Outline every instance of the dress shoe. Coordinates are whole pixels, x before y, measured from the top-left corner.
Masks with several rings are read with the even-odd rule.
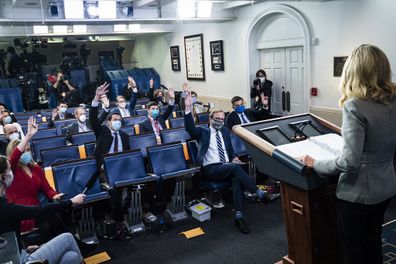
[[[235,224],[242,233],[246,234],[250,233],[250,231],[247,224],[244,220],[243,218],[236,218],[235,220]]]

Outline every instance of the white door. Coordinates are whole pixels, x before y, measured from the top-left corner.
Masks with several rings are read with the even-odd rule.
[[[266,72],[267,78],[273,82],[271,105],[271,110],[273,114],[280,115],[296,114],[305,112],[304,101],[304,91],[303,86],[304,80],[303,75],[304,77],[303,47],[289,47],[285,48],[265,49],[260,50],[261,66]]]

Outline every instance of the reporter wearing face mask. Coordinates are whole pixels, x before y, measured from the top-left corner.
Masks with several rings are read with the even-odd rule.
[[[90,123],[87,119],[86,111],[84,107],[79,107],[75,109],[74,114],[76,121],[67,126],[66,135],[67,140],[71,145],[71,135],[73,134],[87,132],[92,131],[92,128]]]
[[[39,247],[37,246],[24,248],[20,238],[20,227],[21,221],[35,218],[39,219],[50,218],[54,214],[69,208],[73,205],[77,205],[83,202],[85,195],[80,194],[67,201],[61,201],[57,203],[50,203],[43,207],[35,206],[26,206],[15,204],[11,201],[5,198],[5,193],[9,191],[8,188],[13,185],[14,176],[10,164],[5,156],[0,156],[0,216],[0,234],[13,231],[16,233],[17,237],[20,254],[20,258],[22,263],[35,260],[46,259],[50,263],[75,264],[82,263],[82,256],[80,251],[72,234],[68,233],[64,233],[57,236],[53,239]]]
[[[262,93],[267,100],[268,98],[268,107],[269,113],[271,108],[270,106],[272,93],[272,88],[273,84],[272,81],[268,80],[267,77],[266,72],[261,69],[256,72],[256,78],[253,82],[253,87],[251,88],[251,92],[250,94],[252,99],[261,103],[263,103],[262,100]]]
[[[232,106],[234,110],[228,114],[226,120],[226,124],[227,128],[231,130],[234,125],[236,125],[248,123],[256,121],[256,117],[254,113],[251,109],[246,109],[245,107],[243,98],[238,96],[236,96],[231,99]]]
[[[101,167],[103,163],[103,159],[102,155],[110,153],[115,153],[124,151],[130,149],[129,145],[129,141],[128,134],[120,130],[122,123],[122,118],[120,114],[116,113],[111,113],[102,117],[106,119],[106,123],[102,125],[101,121],[98,117],[98,110],[99,100],[102,95],[107,93],[109,84],[105,83],[98,87],[89,112],[89,119],[91,124],[97,140],[95,149],[94,153],[98,166]]]
[[[46,179],[43,171],[40,166],[34,162],[29,144],[29,142],[33,136],[37,133],[38,129],[35,118],[31,117],[28,121],[28,131],[25,137],[21,140],[18,139],[11,142],[10,143],[7,148],[7,157],[8,155],[11,170],[14,176],[14,181],[7,189],[6,195],[8,200],[16,204],[31,206],[39,206],[40,204],[38,195],[41,191],[48,199],[54,200],[58,200],[63,196],[52,189]],[[32,230],[36,225],[36,220],[24,220],[21,225],[21,232],[26,232]]]
[[[6,124],[3,129],[4,129],[4,136],[0,141],[0,154],[2,155],[6,155],[6,150],[9,143],[14,140],[22,139],[24,138],[24,134],[23,131],[19,131],[18,127],[20,127],[19,124],[15,123],[11,123],[13,124]]]
[[[71,114],[67,112],[68,107],[66,103],[61,101],[58,101],[57,108],[54,109],[52,113],[51,119],[49,121],[49,127],[54,127],[54,121],[60,120],[71,119],[75,117]]]
[[[156,102],[151,102],[147,104],[148,113],[148,117],[139,124],[140,131],[141,133],[154,132],[157,138],[157,142],[160,143],[160,131],[166,128],[165,120],[167,120],[172,113],[175,101],[174,99],[175,97],[173,88],[169,88],[169,94],[170,98],[168,106],[163,114],[160,113],[160,105]]]
[[[0,135],[2,135],[6,133],[4,128],[5,126],[10,124],[14,125],[19,132],[21,136],[24,136],[23,130],[19,123],[17,123],[15,116],[11,115],[10,111],[6,110],[0,110]]]

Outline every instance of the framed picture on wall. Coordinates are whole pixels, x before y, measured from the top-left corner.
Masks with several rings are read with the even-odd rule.
[[[212,41],[210,42],[211,62],[211,67],[213,71],[224,71],[224,64],[223,45],[223,41],[221,40],[217,40],[219,41]]]
[[[334,77],[340,77],[342,74],[343,68],[346,61],[348,57],[346,56],[343,56],[339,57],[334,57],[333,74]]]
[[[186,66],[187,80],[205,80],[204,56],[203,45],[203,34],[196,34],[198,35],[185,36],[184,39],[185,50]]]
[[[181,71],[180,62],[180,57],[179,46],[171,46],[170,49],[171,62],[171,66],[173,71]]]

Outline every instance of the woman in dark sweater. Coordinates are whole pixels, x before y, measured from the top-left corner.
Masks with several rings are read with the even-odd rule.
[[[82,256],[73,236],[69,233],[64,233],[44,244],[40,247],[36,246],[24,249],[20,239],[20,229],[21,221],[27,219],[51,217],[55,213],[61,211],[83,202],[85,195],[80,194],[67,201],[62,201],[55,203],[51,203],[43,207],[33,206],[26,206],[9,203],[5,197],[6,188],[12,184],[13,176],[9,162],[5,156],[0,156],[0,234],[13,231],[17,234],[19,247],[21,252],[21,259],[23,263],[30,261],[42,259],[47,259],[49,263],[61,263],[76,264],[82,262]]]

